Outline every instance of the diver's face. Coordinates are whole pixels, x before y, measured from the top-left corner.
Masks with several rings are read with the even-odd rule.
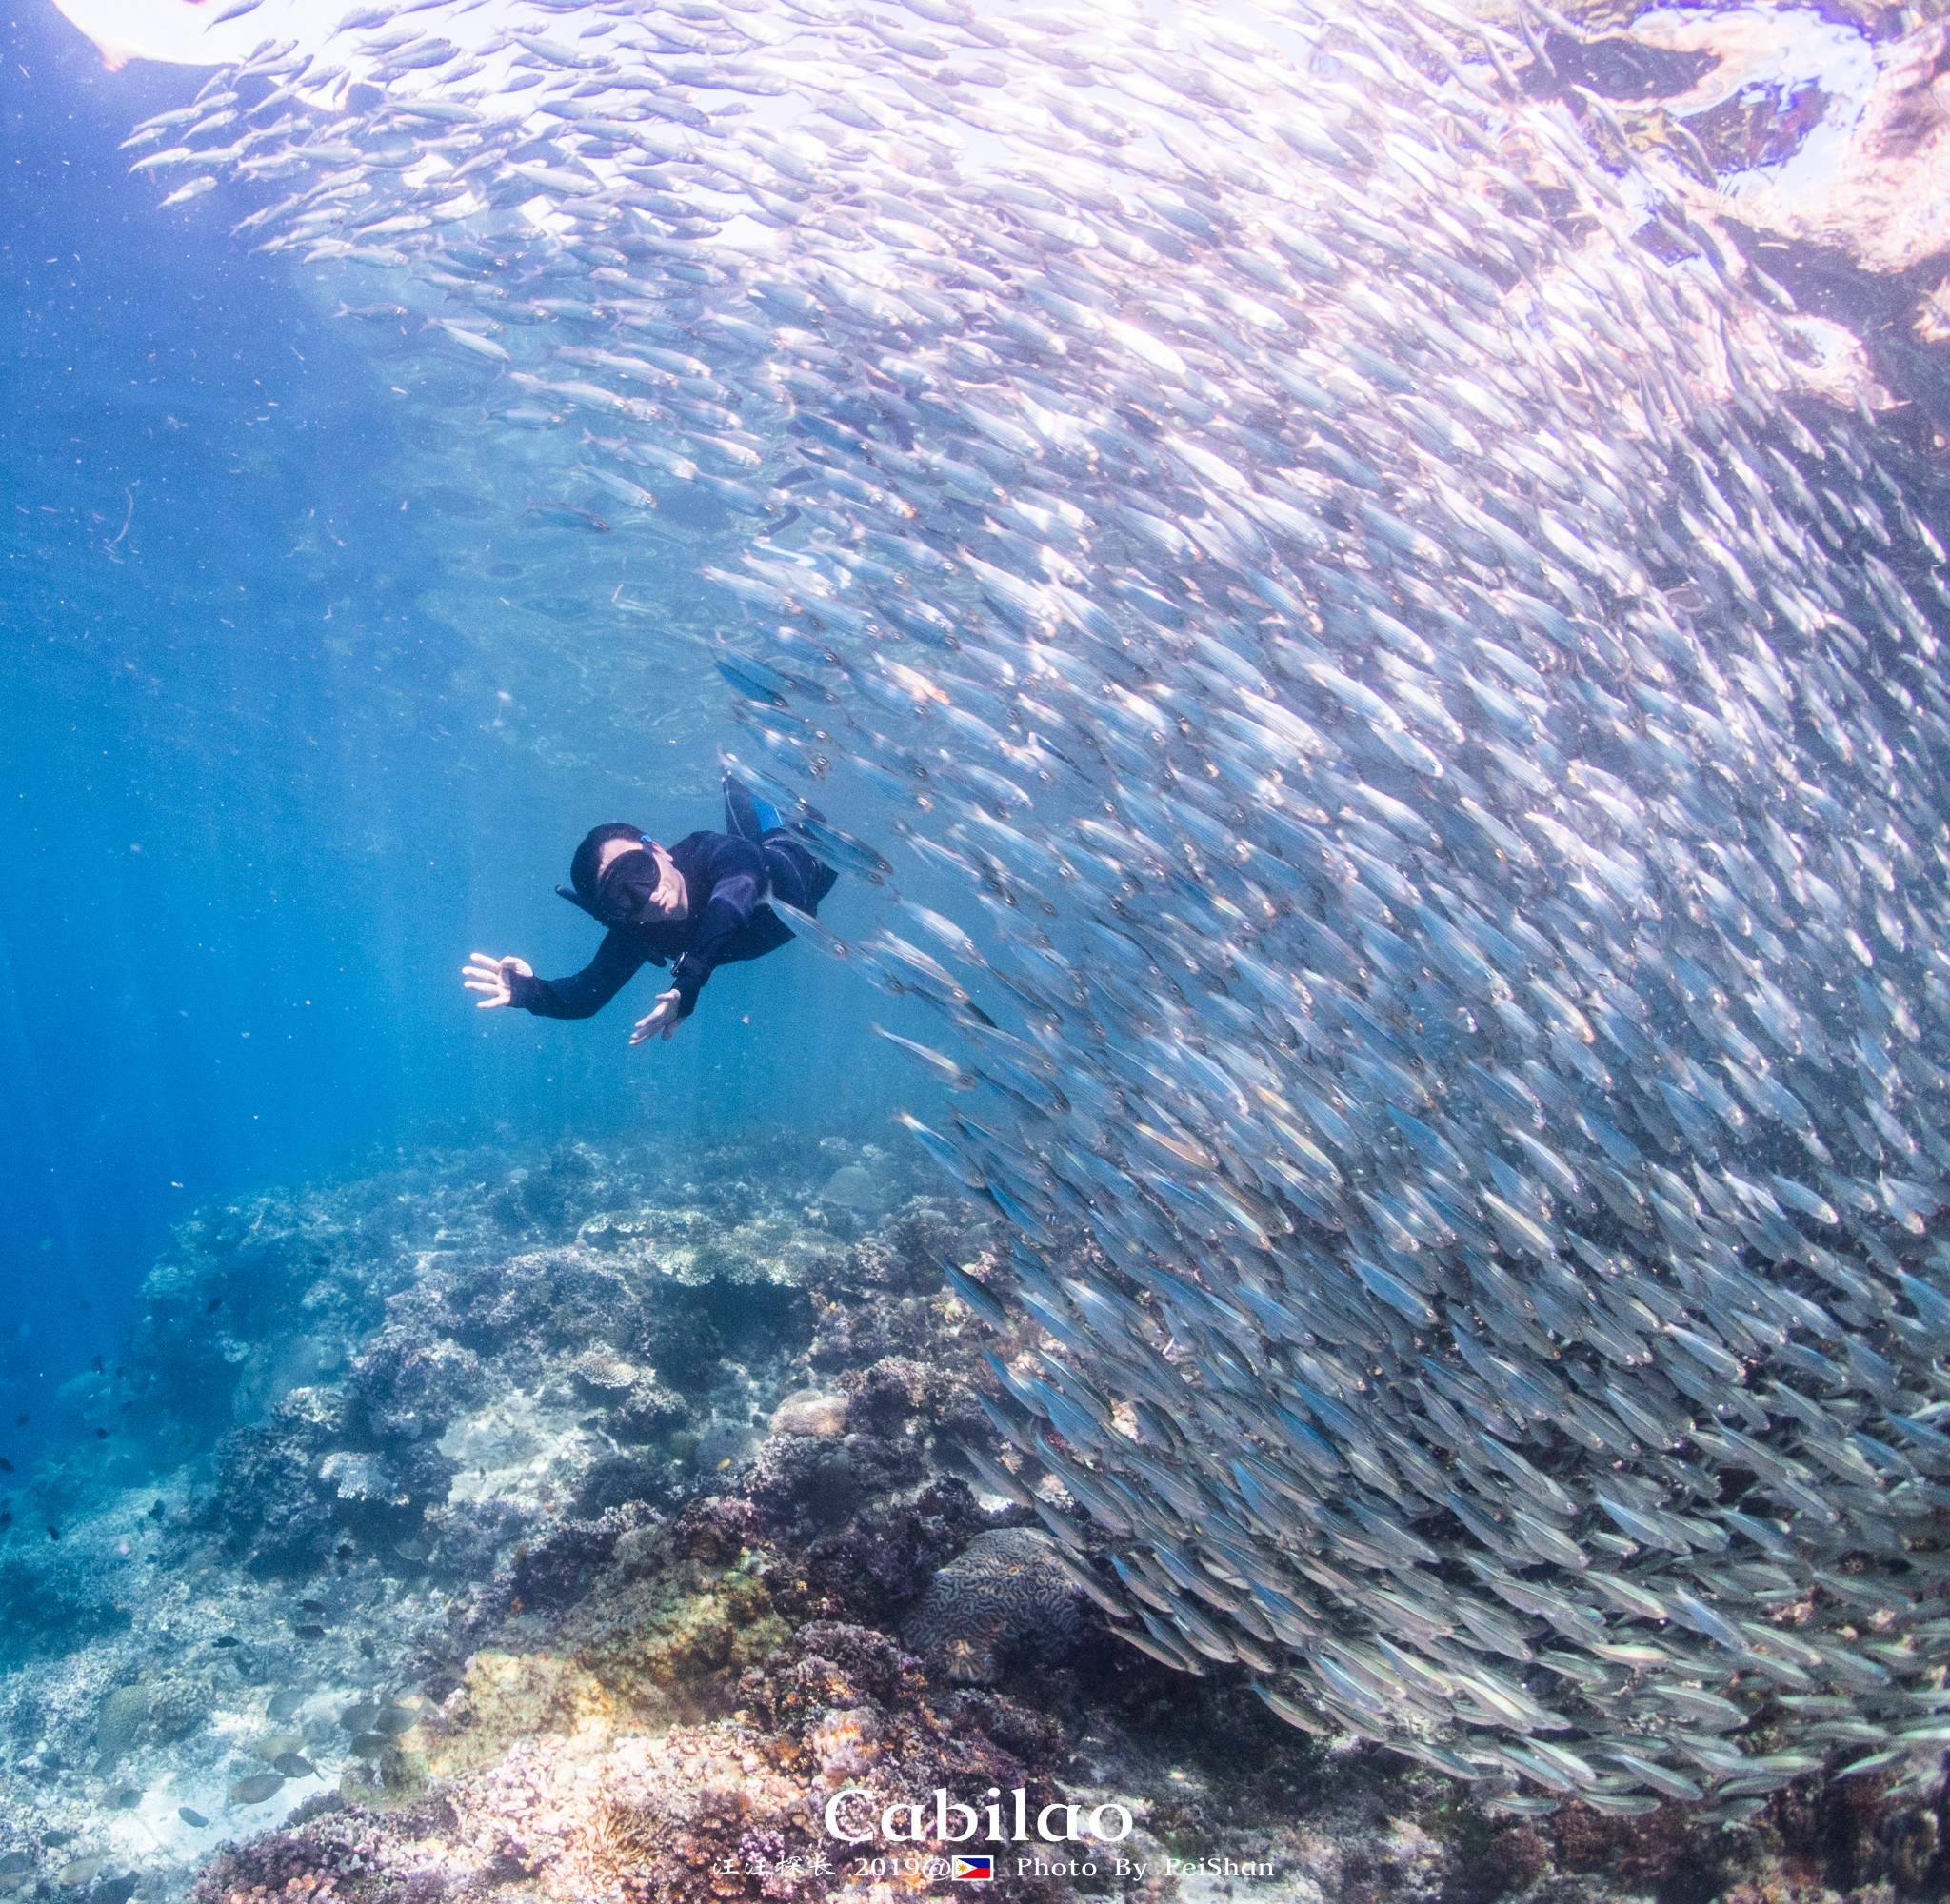
[[[660,845],[652,843],[649,849],[658,866],[659,878],[657,886],[645,901],[640,917],[647,919],[677,920],[686,916],[687,905],[686,884],[669,854]]]
[[[643,850],[644,843],[624,836],[607,841],[599,850],[596,871],[596,878],[599,883],[618,859],[627,854]]]
[[[597,879],[604,917],[613,923],[645,923],[682,919],[686,915],[687,894],[686,883],[667,851],[653,842],[636,843],[624,839],[607,843],[599,854]]]

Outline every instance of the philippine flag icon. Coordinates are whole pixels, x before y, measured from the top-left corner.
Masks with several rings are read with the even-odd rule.
[[[994,1877],[994,1860],[992,1854],[958,1855],[954,1856],[952,1875],[953,1881],[988,1881]]]

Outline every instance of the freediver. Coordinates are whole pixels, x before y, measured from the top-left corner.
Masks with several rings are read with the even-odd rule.
[[[658,994],[653,1010],[635,1023],[628,1042],[639,1045],[660,1033],[667,1041],[693,1010],[702,985],[719,965],[761,958],[794,938],[771,901],[812,915],[838,875],[784,827],[777,811],[726,773],[724,787],[726,832],[696,831],[666,847],[632,824],[597,825],[582,840],[571,861],[570,884],[556,890],[608,929],[592,961],[581,972],[557,980],[537,979],[527,960],[474,952],[462,971],[465,988],[480,994],[477,1009],[515,1006],[543,1017],[582,1020],[601,1011],[644,963],[673,964],[671,987]]]

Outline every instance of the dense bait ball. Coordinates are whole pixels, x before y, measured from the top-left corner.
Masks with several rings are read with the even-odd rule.
[[[889,901],[872,938],[794,925],[939,1029],[897,1043],[966,1108],[912,1133],[1018,1236],[1010,1307],[1046,1344],[1000,1366],[1028,1487],[1133,1643],[1187,1672],[1240,1661],[1294,1724],[1365,1735],[1535,1807],[1572,1794],[1616,1814],[1708,1794],[1728,1818],[1839,1749],[1859,1768],[1935,1760],[1941,1744],[1950,1269],[1935,1232],[1950,1172],[1944,581],[1924,493],[1856,416],[1864,384],[1845,335],[1785,309],[1657,154],[1633,157],[1604,102],[1511,83],[1525,40],[1427,1],[1191,20],[792,6],[492,20],[436,4],[383,36],[265,50],[149,129],[143,165],[188,197],[224,171],[285,193],[248,220],[264,243],[384,270],[495,393],[509,427],[580,439],[556,475],[609,513],[538,498],[533,534],[631,525],[675,495],[709,497],[746,545],[704,571],[750,627],[719,651],[746,761],[808,845]]]

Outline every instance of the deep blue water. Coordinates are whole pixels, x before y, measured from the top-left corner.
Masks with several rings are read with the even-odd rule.
[[[0,1440],[16,1449],[51,1416],[50,1390],[118,1340],[132,1294],[171,1227],[200,1202],[348,1166],[394,1147],[652,1128],[675,1143],[748,1123],[885,1117],[864,993],[806,946],[716,979],[696,1021],[669,1045],[632,1053],[624,1041],[654,989],[643,980],[592,1025],[471,1010],[457,973],[468,949],[522,952],[547,974],[581,964],[595,930],[550,893],[584,828],[620,816],[670,836],[715,822],[714,717],[640,755],[630,747],[631,707],[560,700],[527,710],[531,728],[593,745],[512,745],[488,716],[496,656],[415,605],[444,572],[443,526],[404,475],[401,410],[374,356],[301,285],[302,267],[254,256],[229,230],[241,206],[222,193],[168,215],[116,146],[138,118],[193,96],[202,73],[138,65],[113,74],[50,8],[7,18],[0,63],[0,634],[6,660],[0,735],[0,1099],[9,1142],[0,1179]],[[639,619],[615,638],[655,646],[656,624]]]

